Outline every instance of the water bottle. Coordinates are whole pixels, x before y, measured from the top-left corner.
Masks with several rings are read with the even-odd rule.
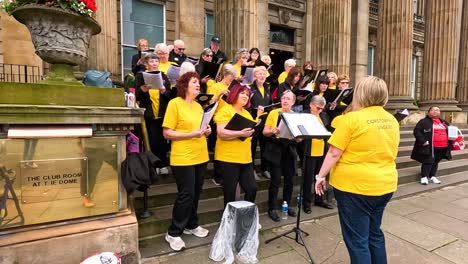
[[[282,218],[283,220],[287,220],[288,216],[288,205],[286,201],[284,201],[282,207]]]
[[[127,96],[127,107],[134,108],[136,107],[136,103],[135,88],[129,88],[128,90],[129,92]]]

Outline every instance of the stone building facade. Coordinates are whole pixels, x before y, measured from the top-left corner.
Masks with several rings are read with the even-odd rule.
[[[221,38],[221,48],[231,58],[237,48],[258,47],[262,54],[270,54],[277,71],[282,71],[282,61],[293,56],[300,64],[309,60],[318,68],[326,68],[339,74],[350,74],[352,82],[369,74],[381,77],[388,83],[391,98],[388,106],[390,110],[407,108],[413,110],[425,110],[430,105],[438,104],[450,120],[465,123],[468,107],[468,0],[451,0],[447,1],[429,0],[232,0],[119,0],[115,1],[97,0],[98,7],[97,18],[103,28],[102,32],[92,40],[87,65],[82,65],[81,69],[91,68],[108,71],[120,79],[129,69],[129,59],[135,52],[136,41],[143,36],[149,38],[151,47],[158,42],[172,43],[176,38],[186,41],[186,53],[197,58],[200,51],[208,45],[210,37],[218,34]],[[27,64],[47,68],[33,52],[27,30],[0,10],[0,64]]]

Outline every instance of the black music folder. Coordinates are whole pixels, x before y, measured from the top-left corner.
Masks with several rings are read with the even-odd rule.
[[[297,89],[293,91],[296,96],[302,96],[306,97],[312,94],[312,91],[311,91],[307,89]]]
[[[275,103],[268,105],[263,106],[264,108],[264,112],[266,112],[266,113],[271,111],[277,108],[281,107],[281,102],[277,102],[279,103]]]
[[[196,96],[195,101],[196,101],[201,105],[203,106],[210,102],[214,95],[212,94],[201,93]]]
[[[255,66],[241,66],[241,71],[240,75],[243,76],[245,75],[247,68],[255,68]]]
[[[406,118],[407,116],[408,118],[409,113],[408,109],[404,109],[403,111],[397,112],[394,114],[394,116],[397,120],[399,122]]]
[[[248,119],[237,113],[236,113],[227,124],[225,127],[225,129],[233,130],[236,131],[240,131],[246,128],[254,128],[257,124],[257,123],[249,119]],[[246,139],[244,138],[238,138],[243,141]]]
[[[202,67],[202,71],[200,77],[202,78],[206,76],[210,76],[211,79],[215,80],[219,72],[220,70],[221,72],[221,64],[214,63],[204,61]]]

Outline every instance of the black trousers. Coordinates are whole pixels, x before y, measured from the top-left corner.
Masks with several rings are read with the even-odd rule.
[[[232,163],[228,162],[218,161],[218,165],[219,164],[223,172],[223,182],[222,186],[224,195],[224,207],[230,202],[235,201],[236,189],[238,182],[242,189],[245,193],[244,200],[254,203],[256,198],[257,186],[253,173],[253,164],[251,163],[246,164]]]
[[[187,166],[171,166],[176,181],[178,193],[177,194],[173,209],[171,226],[169,227],[168,234],[171,236],[180,236],[183,232],[184,228],[191,229],[198,227],[198,217],[197,212],[200,195],[202,190],[207,163],[202,163],[202,164]]]
[[[257,146],[258,141],[259,142],[260,148],[260,155],[261,159],[260,160],[261,162],[260,169],[262,172],[270,170],[269,169],[268,163],[263,156],[265,149],[265,137],[261,134],[260,134],[257,136],[252,137],[251,146],[252,159],[254,160]]]
[[[268,202],[269,210],[274,210],[278,208],[278,193],[281,181],[281,175],[285,176],[284,177],[283,196],[283,201],[286,201],[291,206],[291,200],[293,189],[293,178],[295,174],[295,163],[291,164],[292,159],[283,155],[280,163],[271,163],[270,167],[270,171],[271,177],[269,189],[269,198]]]
[[[319,203],[323,202],[323,197],[316,194],[314,194],[314,200],[312,200],[312,189],[314,189],[315,181],[315,175],[319,172],[324,160],[324,156],[317,157],[313,157],[307,156],[305,159],[305,177],[303,180],[303,207],[310,207],[312,202]]]
[[[439,162],[444,158],[447,152],[447,148],[434,148],[434,162],[432,163],[422,163],[421,168],[421,177],[426,177],[431,178],[432,176],[436,176],[437,171]]]
[[[169,160],[167,156],[170,147],[168,141],[164,138],[162,125],[163,123],[163,118],[155,119],[151,119],[145,118],[146,125],[150,143],[151,152],[155,155],[160,159],[160,164],[159,162],[158,167],[165,167],[169,165]]]

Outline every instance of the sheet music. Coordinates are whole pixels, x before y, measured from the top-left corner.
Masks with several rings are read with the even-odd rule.
[[[149,85],[151,88],[155,89],[159,89],[164,87],[164,83],[163,81],[161,72],[153,73],[142,72],[145,84]]]
[[[292,134],[291,133],[283,120],[281,120],[278,126],[279,132],[278,137],[281,138],[292,139],[294,138]]]
[[[248,84],[253,83],[254,79],[254,73],[253,75],[254,67],[247,67],[244,75],[244,79],[242,83],[243,85]]]
[[[288,129],[294,138],[302,136],[306,136],[327,137],[331,135],[331,134],[323,125],[315,115],[308,113],[289,113],[285,112],[281,113],[282,117],[286,120],[287,126]],[[307,134],[300,131],[307,131]],[[300,125],[303,128],[299,128]]]
[[[200,128],[204,128],[208,126],[217,108],[218,104],[218,102],[216,102],[209,110],[204,112],[201,123]]]
[[[167,76],[170,81],[171,85],[175,85],[180,74],[180,67],[176,66],[171,64],[169,67],[167,72]]]
[[[341,91],[338,96],[337,96],[333,102],[336,103],[338,103],[338,100],[341,101],[340,99],[342,99],[350,94],[353,90],[353,88],[346,88],[348,89],[341,90]]]

